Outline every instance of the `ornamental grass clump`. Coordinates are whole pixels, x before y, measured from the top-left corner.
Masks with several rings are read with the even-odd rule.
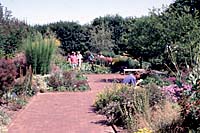
[[[155,85],[151,85],[147,86],[144,88],[137,86],[136,87],[125,85],[120,84],[116,84],[101,93],[97,96],[97,99],[94,104],[97,113],[104,115],[107,117],[107,122],[112,125],[120,126],[127,129],[129,133],[130,131],[131,133],[139,131],[137,130],[139,129],[148,128],[150,132],[157,131],[165,125],[172,122],[177,116],[178,118],[177,112],[180,110],[173,108],[173,107],[172,103],[168,102],[164,95],[161,91],[159,87]]]
[[[32,67],[33,71],[33,73],[38,74],[43,74],[41,75],[48,74],[50,70],[50,64],[52,57],[53,54],[56,48],[57,42],[55,38],[51,36],[43,38],[41,34],[37,33],[36,35],[30,36],[24,41],[25,47],[25,53],[27,61],[27,64]]]
[[[133,89],[134,88],[126,85],[116,85],[111,89],[106,90],[104,93],[99,94],[96,101],[94,105],[97,112],[106,116],[110,124],[114,124],[128,129],[135,128],[137,128],[135,126],[137,122],[137,117],[133,117],[138,115],[139,114],[145,118],[148,122],[148,113],[147,111],[149,107],[148,94],[148,93],[145,89],[141,88]]]

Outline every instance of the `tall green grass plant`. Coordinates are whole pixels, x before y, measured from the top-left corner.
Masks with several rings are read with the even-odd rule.
[[[45,75],[43,74],[48,74],[50,70],[50,64],[52,57],[53,54],[56,48],[56,40],[55,38],[51,36],[49,37],[43,38],[41,34],[37,33],[37,34],[33,36],[29,36],[24,42],[25,46],[25,53],[27,60],[28,65],[32,67],[33,71],[33,73],[38,74],[40,74]]]

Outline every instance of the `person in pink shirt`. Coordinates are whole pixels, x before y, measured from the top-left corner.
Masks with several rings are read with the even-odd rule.
[[[73,69],[77,68],[78,63],[78,59],[75,53],[76,52],[72,52],[72,55],[70,57],[70,61]]]

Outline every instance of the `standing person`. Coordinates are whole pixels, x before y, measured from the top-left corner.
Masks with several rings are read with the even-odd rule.
[[[126,76],[122,82],[126,84],[129,84],[134,86],[138,84],[137,81],[139,78],[140,80],[140,76],[139,72],[134,72],[134,73],[127,76]]]
[[[91,53],[89,53],[88,60],[89,60],[89,64],[91,64],[91,68],[93,72],[94,70],[94,55]]]
[[[94,55],[91,53],[89,53],[88,59],[90,63],[94,61]]]
[[[78,65],[79,69],[81,68],[82,60],[83,57],[81,53],[78,51],[76,56],[77,56],[78,61]]]
[[[105,58],[101,52],[100,52],[98,56],[99,63],[101,66],[105,66]]]
[[[70,57],[71,64],[73,69],[75,69],[77,67],[78,61],[77,57],[75,53],[76,52],[72,52],[72,55]]]

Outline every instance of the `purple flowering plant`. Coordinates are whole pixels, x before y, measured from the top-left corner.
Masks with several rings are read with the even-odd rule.
[[[163,86],[161,90],[167,95],[168,99],[174,102],[176,102],[181,99],[182,93],[186,91],[190,91],[192,87],[192,85],[188,84],[185,82],[183,82],[177,81],[175,77],[172,77],[168,78],[168,81],[172,83],[173,84],[171,84],[168,86]]]

